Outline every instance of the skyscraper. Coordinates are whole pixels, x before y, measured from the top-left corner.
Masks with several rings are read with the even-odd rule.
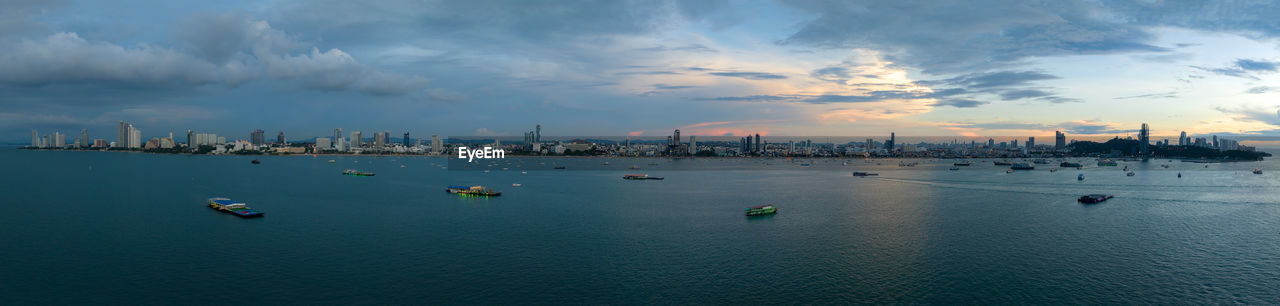
[[[1035,145],[1035,137],[1028,137],[1028,139],[1026,143],[1026,147],[1029,153],[1034,147]]]
[[[285,145],[286,143],[286,141],[284,135],[282,131],[279,131],[278,134],[277,139],[277,143],[281,145]]]
[[[193,142],[193,137],[194,132],[191,130],[187,130],[187,147],[189,148],[193,148],[196,146]]]
[[[1066,144],[1066,137],[1064,133],[1060,131],[1055,131],[1055,151],[1061,151],[1065,150]]]
[[[348,142],[348,146],[352,149],[358,148],[362,146],[362,133],[358,131],[354,131],[350,133],[350,138]]]
[[[343,139],[342,129],[337,127],[334,131],[334,135],[333,139],[334,143],[340,143],[339,139]]]
[[[540,133],[541,135],[541,128],[540,124],[537,124],[535,129],[534,142],[541,142]]]
[[[689,153],[692,154],[696,154],[697,152],[697,145],[695,136],[690,136],[689,139],[690,144],[689,145]]]
[[[123,148],[127,148],[129,144],[129,128],[132,126],[122,121],[118,121],[118,140],[115,147]]]
[[[680,134],[680,130],[676,128],[673,133],[673,141],[672,145],[677,146],[681,144]]]
[[[258,129],[251,132],[250,143],[256,146],[264,145],[265,143],[264,130]]]
[[[754,143],[755,147],[754,146],[754,151],[759,152],[763,151],[763,147],[761,144],[761,138],[760,134],[756,133],[755,135],[755,139]]]
[[[390,139],[390,135],[389,131],[384,131],[383,134],[383,144],[384,146],[388,144],[389,144]],[[382,147],[380,146],[379,146],[380,148]]]
[[[1145,156],[1149,154],[1149,128],[1147,123],[1142,123],[1139,133],[1139,150],[1138,154],[1141,156]]]
[[[140,130],[136,128],[129,124],[128,129],[129,134],[128,141],[129,141],[127,147],[132,149],[135,148],[141,148],[142,144],[141,138],[142,138]]]
[[[405,132],[403,135],[403,146],[408,147],[410,147],[410,134],[409,132]]]
[[[89,138],[87,133],[87,129],[82,129],[81,134],[80,142],[80,146],[88,146],[89,144]]]
[[[441,140],[438,135],[432,135],[431,150],[434,153],[439,153],[443,151],[443,144]]]
[[[39,135],[37,130],[33,129],[32,134],[31,147],[42,147],[42,142]]]
[[[1184,146],[1188,145],[1188,142],[1187,135],[1185,131],[1182,131],[1179,138],[1179,146]]]
[[[894,149],[896,140],[896,134],[891,132],[891,138],[887,141],[886,141],[884,146],[886,150],[891,151]]]

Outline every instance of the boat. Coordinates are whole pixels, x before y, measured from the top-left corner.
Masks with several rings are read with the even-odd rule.
[[[632,166],[631,166],[627,169],[635,170],[640,169],[640,167],[634,165]]]
[[[1179,178],[1183,177],[1182,176],[1181,173],[1178,173],[1177,176]]]
[[[658,177],[650,176],[646,174],[625,174],[622,179],[631,180],[662,180],[665,178],[661,177]]]
[[[242,218],[261,217],[265,214],[263,212],[257,211],[246,206],[246,204],[242,202],[232,200],[228,198],[215,197],[208,199],[207,204],[210,208],[235,215]]]
[[[746,211],[746,216],[757,216],[762,215],[775,214],[777,211],[773,205],[769,204],[770,205],[755,206],[746,208],[745,213]]]
[[[1057,168],[1052,168],[1048,170],[1051,172],[1056,172],[1057,170]]]
[[[1253,169],[1252,172],[1254,174],[1261,174],[1263,173],[1261,169]]]
[[[519,183],[513,183],[512,186],[515,187],[520,187],[523,186]]]
[[[450,193],[462,195],[479,196],[501,196],[501,192],[497,192],[492,190],[492,188],[487,188],[483,186],[458,186],[450,186],[446,188],[446,192]]]
[[[1037,164],[1049,164],[1049,161],[1044,159],[1036,159],[1032,161],[1034,162],[1032,163]]]
[[[604,162],[600,165],[609,165],[609,162]]]
[[[1099,166],[1117,166],[1118,164],[1117,162],[1110,160],[1099,160],[1097,164]]]
[[[252,160],[251,163],[252,164],[258,164],[262,163],[260,161],[255,159],[256,160]]]
[[[853,172],[852,175],[856,177],[874,176],[878,176],[878,173],[858,172]]]
[[[952,167],[950,168],[949,169],[949,170],[953,171],[957,171],[960,169],[957,167]]]
[[[336,161],[334,160],[328,160],[328,163],[336,163]]]
[[[400,168],[404,168],[407,166],[403,165],[400,165]]]
[[[1126,173],[1126,176],[1134,176],[1136,175],[1135,172],[1134,172],[1131,171]]]
[[[993,164],[997,166],[1007,166],[1011,165],[1011,163],[1007,161],[994,161]]]
[[[1112,195],[1102,194],[1091,194],[1083,196],[1078,198],[1078,202],[1089,204],[1099,203],[1107,200],[1114,197]]]
[[[1007,169],[1006,172],[1007,173],[1012,173],[1015,171],[1011,169]]]
[[[521,171],[521,174],[527,174],[527,171]]]
[[[359,176],[372,176],[376,175],[375,173],[358,171],[354,169],[348,169],[343,172],[344,175]]]
[[[1079,181],[1085,180],[1084,179],[1084,175],[1082,174],[1078,174],[1077,179]]]
[[[965,161],[967,162],[961,162],[953,163],[953,166],[970,166],[971,164],[972,163]]]
[[[1080,163],[1068,162],[1063,161],[1060,165],[1060,167],[1067,168],[1081,168],[1082,166]]]
[[[563,166],[555,166],[554,169],[564,169],[567,167]]]
[[[1024,163],[1015,163],[1011,166],[1010,170],[1034,170],[1034,168],[1032,165]]]

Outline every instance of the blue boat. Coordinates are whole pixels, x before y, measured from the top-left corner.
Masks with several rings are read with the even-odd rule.
[[[247,207],[245,203],[226,198],[217,197],[213,198],[209,198],[207,204],[210,208],[235,215],[242,218],[261,217],[265,214],[263,213]]]

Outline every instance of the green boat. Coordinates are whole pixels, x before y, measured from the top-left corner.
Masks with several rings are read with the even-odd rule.
[[[770,204],[768,205],[750,207],[746,208],[746,216],[755,216],[772,214],[776,213],[776,208]]]

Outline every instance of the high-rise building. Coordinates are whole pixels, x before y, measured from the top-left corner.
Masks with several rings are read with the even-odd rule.
[[[689,148],[688,150],[690,154],[695,154],[698,152],[697,147],[696,136],[691,135],[689,138]]]
[[[681,144],[680,131],[679,129],[675,129],[673,133],[673,141],[672,145],[677,146]]]
[[[81,136],[80,141],[78,147],[81,146],[88,146],[89,144],[89,138],[87,133],[87,129],[82,129],[81,132]]]
[[[345,151],[347,150],[345,138],[337,138],[334,144],[334,149],[338,151]]]
[[[348,142],[348,146],[352,149],[355,149],[361,147],[363,142],[362,137],[362,133],[358,131],[354,131],[350,133],[350,138]]]
[[[41,143],[42,143],[41,147],[49,147],[51,146],[52,142],[50,139],[50,135],[43,135],[42,138]]]
[[[896,144],[895,145],[896,139],[896,134],[891,132],[891,138],[887,141],[885,142],[885,146],[884,146],[886,150],[891,151],[895,148]]]
[[[279,131],[277,137],[277,143],[281,145],[286,145],[287,143],[285,139],[284,135],[282,131]]]
[[[409,132],[405,132],[403,135],[403,146],[408,147],[410,147],[410,134]]]
[[[43,145],[43,144],[37,130],[33,129],[32,134],[31,147],[36,147],[36,148],[44,146]]]
[[[1217,135],[1213,135],[1212,138],[1212,147],[1215,148],[1219,148],[1220,146],[1219,141]]]
[[[385,144],[386,139],[383,137],[385,137],[383,133],[375,133],[374,136],[373,144],[373,148],[376,150],[380,150]]]
[[[1028,137],[1028,139],[1026,143],[1026,147],[1028,151],[1028,152],[1034,148],[1035,146],[1035,137]]]
[[[439,136],[433,134],[432,136],[431,147],[431,152],[438,154],[438,153],[443,152],[443,144]]]
[[[122,121],[118,121],[118,140],[115,147],[127,148],[131,142],[129,140],[131,125]]]
[[[1061,151],[1065,150],[1066,144],[1066,137],[1064,133],[1060,131],[1055,131],[1055,151]]]
[[[987,145],[988,148],[993,148],[995,145],[994,139],[993,138],[989,138]]]
[[[315,141],[314,151],[319,151],[331,149],[331,142],[330,138],[326,137],[318,137]]]
[[[1139,155],[1144,156],[1149,155],[1149,128],[1147,123],[1142,123],[1139,133]]]
[[[540,124],[537,124],[535,129],[534,142],[536,142],[540,143],[541,141],[540,134],[541,136],[541,128]]]
[[[251,132],[250,142],[255,146],[260,146],[265,144],[264,130],[258,129]]]
[[[1179,146],[1184,146],[1188,145],[1188,142],[1187,135],[1185,131],[1182,131],[1179,138]]]
[[[187,139],[186,143],[188,148],[195,148],[195,144],[193,141],[194,131],[190,130],[187,130]]]
[[[760,133],[755,133],[755,144],[754,151],[758,152],[763,151],[764,151],[764,146],[760,146]]]
[[[388,145],[391,140],[390,139],[390,132],[388,131],[384,131],[383,134],[383,146]]]
[[[334,130],[334,134],[333,139],[334,143],[341,143],[340,139],[344,138],[343,137],[342,130],[341,128],[337,128]],[[341,150],[341,148],[338,149]]]
[[[134,127],[130,124],[128,127],[129,133],[129,142],[127,147],[132,149],[141,148],[142,144],[142,138],[140,130]]]

